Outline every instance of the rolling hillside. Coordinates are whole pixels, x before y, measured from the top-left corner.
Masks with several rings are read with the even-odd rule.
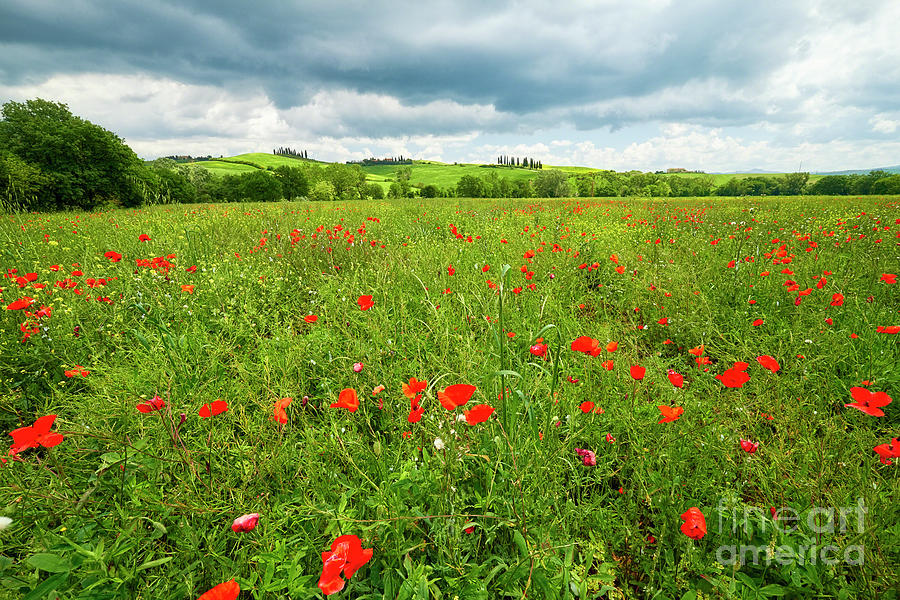
[[[395,179],[397,171],[404,166],[411,169],[410,184],[417,189],[430,184],[442,188],[454,187],[461,177],[468,175],[479,177],[494,173],[499,177],[506,177],[516,182],[536,177],[539,171],[514,167],[490,164],[452,163],[424,161],[414,161],[412,165],[374,165],[361,167],[367,176],[367,181],[379,184],[386,190]],[[247,153],[234,156],[188,164],[207,169],[216,176],[234,175],[252,171],[256,169],[276,168],[280,166],[296,166],[300,163],[312,163],[325,166],[329,163],[305,159],[300,159],[263,153]],[[760,177],[760,173],[740,173],[732,174],[710,173],[674,173],[665,175],[669,177],[710,177],[718,187],[733,178]],[[604,170],[590,167],[574,166],[555,166],[545,165],[544,169],[556,169],[568,173],[572,178]],[[820,179],[823,174],[810,174],[810,183]],[[765,174],[764,177],[777,177],[782,173]]]

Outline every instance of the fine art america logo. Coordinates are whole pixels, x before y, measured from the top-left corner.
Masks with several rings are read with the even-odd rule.
[[[717,561],[722,565],[750,564],[756,565],[821,564],[830,566],[840,564],[858,566],[864,563],[864,546],[857,544],[851,544],[841,547],[827,542],[837,536],[842,536],[859,539],[865,531],[865,516],[868,511],[862,499],[858,498],[855,506],[843,507],[813,507],[804,513],[790,507],[774,508],[767,511],[758,507],[738,506],[724,498],[717,503],[718,531],[722,538],[731,535],[733,540],[738,538],[740,532],[753,539],[752,543],[720,545],[716,552]],[[770,533],[768,543],[754,543],[762,539],[753,533],[762,534]],[[779,540],[806,540],[806,543],[782,544],[775,543]]]

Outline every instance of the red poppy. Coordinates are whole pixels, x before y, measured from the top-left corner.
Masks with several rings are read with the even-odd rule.
[[[753,327],[754,326],[759,326],[763,325],[764,322],[763,319],[757,319],[752,322]]]
[[[453,276],[455,273],[455,268],[450,264],[447,269],[448,273],[449,276]]]
[[[832,297],[831,306],[836,307],[842,306],[844,301],[844,296],[839,293],[835,293]]]
[[[318,316],[314,315],[308,315],[304,317],[304,321],[307,323],[314,323],[318,320]]]
[[[749,380],[749,376],[744,371],[746,363],[735,363],[735,366],[726,370],[720,375],[716,375],[715,378],[720,380],[723,385],[728,388],[740,388]]]
[[[199,416],[202,418],[208,418],[222,413],[228,411],[228,402],[219,399],[211,403],[203,405],[199,411]]]
[[[200,596],[197,600],[235,600],[238,596],[240,592],[240,586],[233,578],[232,580],[222,583],[216,586]]]
[[[357,411],[359,407],[359,402],[356,390],[355,389],[349,388],[344,388],[339,394],[338,401],[330,405],[331,408],[346,408],[349,412],[353,413]]]
[[[447,387],[443,390],[438,392],[438,398],[444,408],[451,411],[460,406],[465,405],[477,389],[476,386],[465,384],[455,384]]]
[[[427,381],[419,381],[412,376],[407,383],[402,384],[402,390],[404,395],[411,400],[418,395],[426,390],[427,386]]]
[[[667,369],[667,377],[672,385],[678,388],[682,388],[684,379],[683,376],[672,369]]]
[[[57,416],[56,414],[43,416],[37,419],[33,425],[20,428],[14,430],[9,433],[13,440],[9,453],[14,455],[27,449],[42,446],[46,448],[54,447],[63,441],[63,437],[60,433],[50,431]]]
[[[274,407],[274,420],[282,424],[286,424],[288,419],[285,409],[288,406],[293,402],[291,397],[286,398],[283,398],[275,402]]]
[[[580,408],[582,412],[586,414],[591,412],[594,410],[595,404],[591,401],[586,401],[581,403]]]
[[[872,392],[865,388],[861,387],[851,387],[850,391],[855,402],[847,404],[844,407],[853,407],[869,415],[877,417],[884,416],[884,413],[880,408],[891,403],[892,399],[884,392]]]
[[[419,394],[410,399],[411,406],[410,412],[408,416],[408,423],[418,423],[421,419],[424,413],[424,407],[420,406],[420,401],[423,395]]]
[[[900,458],[900,440],[897,438],[893,438],[890,444],[882,444],[875,447],[874,450],[879,456],[882,463],[886,465],[892,465],[890,458]]]
[[[685,520],[680,529],[685,535],[693,539],[698,540],[702,538],[707,532],[706,522],[703,513],[696,507],[691,507],[686,512],[681,515],[681,519]]]
[[[614,361],[612,360],[607,360],[603,362],[602,361],[601,365],[604,369],[608,370],[612,370],[614,367]]]
[[[86,377],[90,373],[79,365],[75,365],[74,369],[66,370],[64,371],[64,375],[68,378],[79,376]]]
[[[646,368],[641,366],[630,366],[630,374],[633,379],[638,380],[642,380],[644,377],[646,372]]]
[[[363,295],[358,298],[357,302],[361,310],[365,311],[369,309],[374,306],[373,296],[369,295]]]
[[[181,285],[181,290],[190,294],[194,294],[194,287],[196,287],[192,284],[185,284]]]
[[[658,320],[658,324],[663,325],[667,325],[668,323],[668,319],[669,318],[665,317]]]
[[[702,344],[699,346],[688,350],[689,353],[694,356],[699,357],[704,353],[705,346]]]
[[[469,425],[473,425],[487,421],[490,416],[494,413],[495,409],[489,405],[483,404],[479,404],[474,406],[471,410],[464,411],[464,413],[466,420]]]
[[[122,255],[114,251],[108,251],[104,253],[104,257],[115,263],[121,261]]]
[[[547,353],[548,349],[548,345],[542,342],[542,338],[541,340],[537,340],[537,342],[529,348],[529,352],[533,355],[542,358],[546,358]]]
[[[897,281],[897,275],[895,274],[886,274],[886,273],[881,275],[880,280],[885,282],[887,284],[895,284]]]
[[[34,299],[26,296],[20,299],[14,301],[6,306],[6,310],[19,310],[24,309],[28,307],[36,301]]]
[[[762,367],[771,371],[774,373],[780,369],[780,366],[776,359],[775,360],[772,356],[766,355],[756,357],[758,362]]]
[[[186,272],[190,273],[194,273],[197,271],[197,267],[196,265],[192,265],[191,267],[186,268]]]
[[[150,241],[152,239],[146,234],[141,234],[139,237],[139,241],[144,242]]]
[[[141,403],[136,406],[138,411],[145,414],[158,411],[165,407],[166,403],[165,400],[157,395],[155,395],[152,399]]]
[[[662,405],[657,407],[663,417],[658,423],[673,422],[679,419],[682,415],[685,408],[678,406],[673,407]]]
[[[600,350],[599,345],[599,341],[593,338],[586,336],[580,336],[573,341],[570,346],[572,351],[582,352],[594,356],[599,355]]]
[[[612,341],[607,344],[605,348],[607,352],[615,352],[618,348],[618,344],[616,341]]]
[[[370,560],[373,554],[373,549],[362,549],[361,540],[355,535],[342,535],[333,542],[330,551],[322,553],[323,567],[318,586],[326,596],[339,592],[344,588],[345,582],[341,577],[341,571],[349,579],[364,565]]]
[[[749,440],[740,439],[740,444],[742,449],[747,453],[752,454],[756,452],[759,446],[759,442],[753,442]]]
[[[256,527],[260,517],[260,513],[254,513],[241,516],[235,519],[232,524],[231,529],[235,532],[247,532],[251,531]]]

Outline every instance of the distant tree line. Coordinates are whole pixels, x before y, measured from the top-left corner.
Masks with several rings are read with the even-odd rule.
[[[204,161],[215,160],[211,155],[202,156],[180,155],[170,155],[163,158],[172,160],[177,163],[201,162]],[[221,156],[218,158],[222,158]]]
[[[541,161],[537,161],[532,158],[524,157],[521,158],[502,155],[497,157],[497,164],[507,166],[531,169],[542,169],[543,167]]]
[[[413,159],[401,156],[396,157],[384,158],[369,158],[356,161],[347,161],[347,164],[358,164],[364,166],[389,165],[409,165],[413,164]]]
[[[288,157],[301,159],[308,159],[308,154],[306,150],[300,150],[300,151],[287,147],[279,147],[273,150],[273,155],[283,156]]]

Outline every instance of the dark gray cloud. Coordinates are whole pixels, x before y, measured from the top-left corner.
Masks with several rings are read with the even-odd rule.
[[[718,79],[736,88],[761,77],[791,59],[798,41],[812,25],[801,4],[771,0],[746,4],[717,1],[626,3],[499,3],[487,9],[482,2],[399,3],[395,2],[314,3],[310,2],[249,4],[242,0],[213,2],[74,1],[63,3],[16,0],[0,3],[0,72],[8,85],[60,73],[89,72],[112,73],[151,73],[190,83],[222,86],[258,84],[281,109],[305,103],[319,89],[345,89],[390,95],[412,105],[443,98],[461,103],[492,104],[500,111],[521,114],[623,97],[640,97],[691,80]]]

